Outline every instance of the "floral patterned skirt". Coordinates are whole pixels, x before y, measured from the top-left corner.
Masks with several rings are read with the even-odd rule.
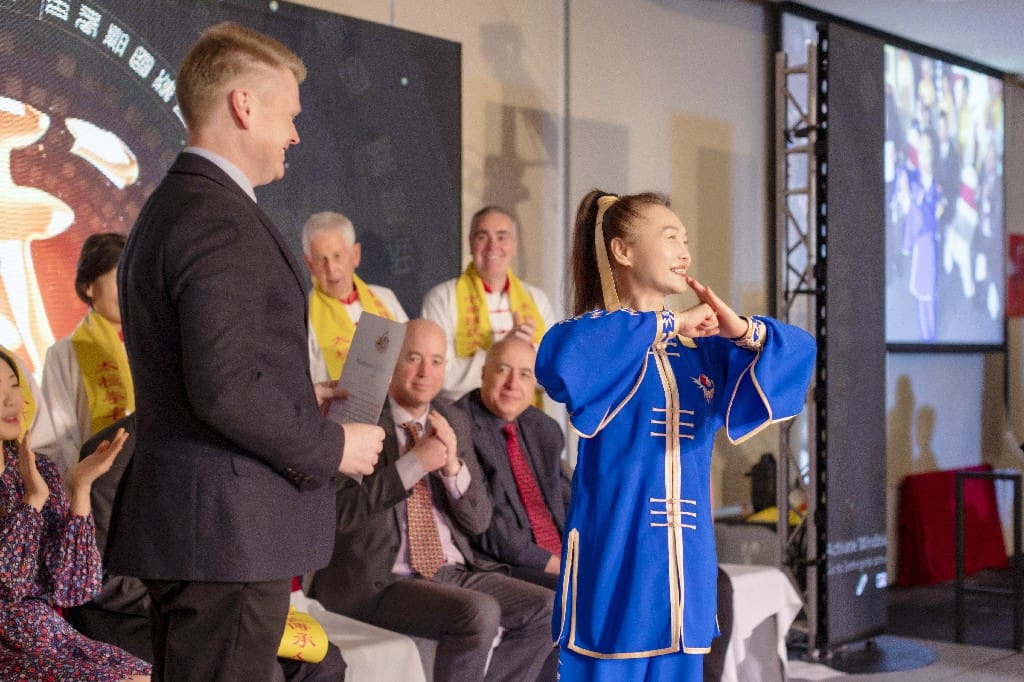
[[[19,602],[0,602],[0,680],[16,680],[30,682],[118,682],[136,674],[149,674],[152,668],[149,664],[119,648],[87,638],[75,630],[45,601],[38,599],[27,599]]]

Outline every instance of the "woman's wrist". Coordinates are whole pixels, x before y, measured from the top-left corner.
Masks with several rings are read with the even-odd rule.
[[[88,516],[91,512],[91,485],[84,485],[76,483],[71,489],[70,508],[72,514],[80,516]]]
[[[24,503],[33,508],[36,512],[41,512],[43,507],[45,506],[46,501],[45,497],[41,499],[33,497],[24,497]]]
[[[737,336],[733,337],[729,337],[729,341],[738,342],[746,337],[751,333],[753,324],[751,318],[744,316],[740,316],[740,319],[745,321],[747,325],[745,331],[741,334]]]
[[[738,337],[731,339],[734,344],[741,348],[756,352],[761,350],[764,346],[766,334],[766,325],[761,321],[754,318],[743,317],[747,320],[748,325],[745,333]]]

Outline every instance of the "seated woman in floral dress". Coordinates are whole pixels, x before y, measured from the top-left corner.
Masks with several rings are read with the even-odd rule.
[[[54,608],[79,605],[92,597],[101,585],[101,566],[90,507],[90,491],[93,481],[109,469],[125,438],[123,431],[81,462],[74,474],[71,496],[67,497],[55,466],[46,457],[37,458],[30,448],[29,435],[22,437],[25,400],[16,363],[8,354],[0,351],[0,439],[3,443],[0,464],[0,680],[118,682],[125,680],[149,680],[150,665],[120,649],[86,638],[71,627]]]

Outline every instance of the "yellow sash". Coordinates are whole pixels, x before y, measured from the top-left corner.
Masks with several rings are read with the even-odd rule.
[[[315,281],[310,296],[310,321],[331,378],[338,378],[350,347],[355,330],[355,325],[344,304],[333,296],[323,291]],[[365,311],[389,319],[395,319],[393,314],[358,276],[353,275],[353,280],[357,293],[358,300]]]
[[[135,397],[132,379],[124,346],[114,325],[97,312],[91,310],[72,333],[72,342],[77,358],[88,401],[93,434],[135,410]]]
[[[277,654],[279,658],[293,659],[309,663],[320,663],[326,655],[329,642],[325,631],[321,625],[307,613],[297,611],[295,607],[291,605],[287,618],[284,633]]]
[[[17,367],[16,374],[17,374],[24,403],[21,419],[21,432],[19,435],[19,441],[23,438],[25,433],[32,424],[36,413],[36,403],[32,394],[29,377],[25,375],[25,366],[19,363],[17,357],[8,349],[0,344],[0,352],[13,359]]]
[[[471,263],[457,280],[456,287],[457,320],[455,334],[456,356],[461,357],[471,356],[479,349],[488,350],[493,343],[493,334],[482,280]],[[519,279],[509,270],[508,274],[510,309],[521,317],[531,317],[535,324],[533,343],[538,345],[546,330],[545,324],[533,300]]]

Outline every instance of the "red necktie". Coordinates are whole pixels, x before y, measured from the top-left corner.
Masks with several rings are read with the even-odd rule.
[[[517,487],[520,499],[524,506],[537,545],[557,556],[561,555],[561,539],[531,468],[520,446],[515,423],[511,422],[503,426],[510,465]]]
[[[427,477],[423,476],[414,486],[406,505],[409,562],[413,571],[427,578],[432,578],[444,563],[444,556],[433,512],[431,494]],[[409,450],[416,444],[422,432],[422,425],[418,422],[410,421],[401,425],[409,437]]]

